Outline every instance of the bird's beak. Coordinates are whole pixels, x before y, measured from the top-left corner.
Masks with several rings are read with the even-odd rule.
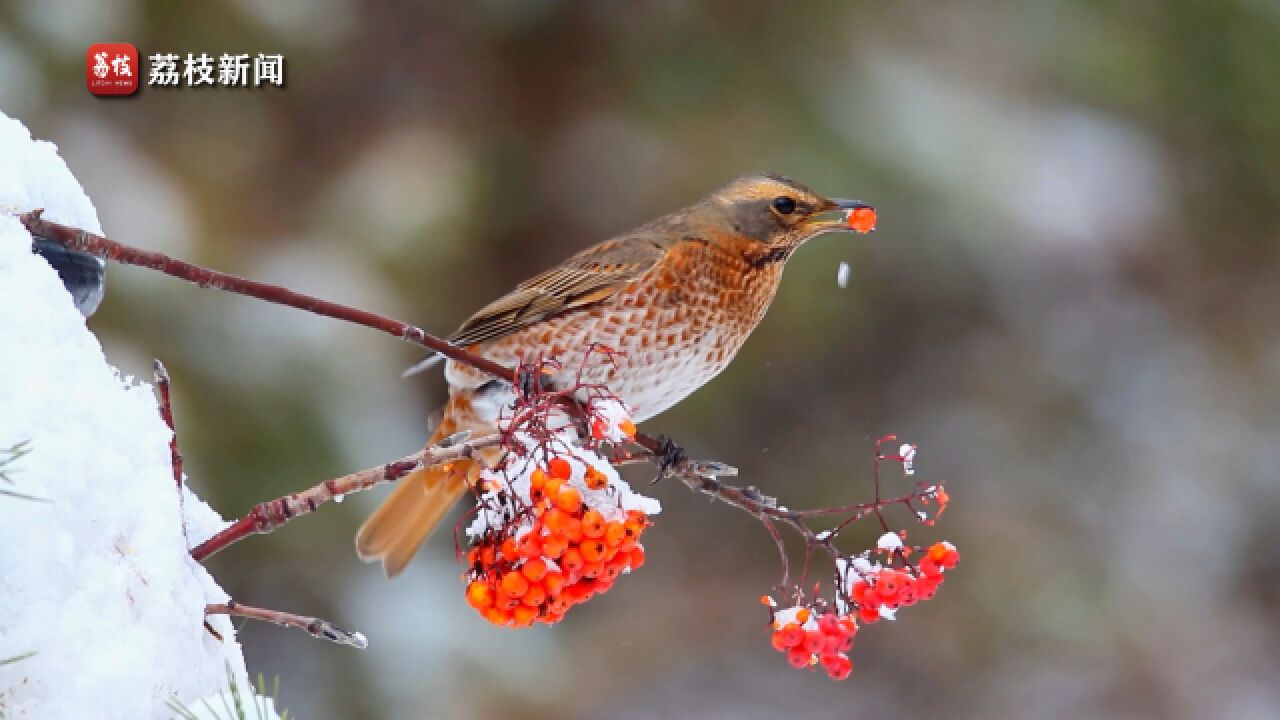
[[[822,211],[813,215],[802,223],[806,239],[830,232],[865,232],[871,228],[863,229],[851,221],[857,211],[869,211],[874,219],[874,207],[861,201],[848,199],[833,198],[828,200]],[[840,212],[839,217],[829,217],[830,213]]]

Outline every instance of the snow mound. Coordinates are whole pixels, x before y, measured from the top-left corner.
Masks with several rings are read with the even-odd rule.
[[[0,114],[0,461],[5,477],[0,482],[0,510],[0,716],[7,718],[169,718],[171,699],[188,704],[226,690],[229,672],[248,693],[244,661],[231,624],[223,616],[209,619],[222,641],[205,631],[203,607],[228,597],[200,565],[190,559],[183,523],[193,544],[221,527],[221,518],[188,491],[182,499],[173,480],[167,444],[171,435],[159,416],[151,387],[117,375],[52,268],[31,251],[32,238],[13,214],[43,206],[49,219],[99,232],[97,212],[51,143],[34,141],[21,123]],[[5,451],[25,443],[30,452],[17,458]]]

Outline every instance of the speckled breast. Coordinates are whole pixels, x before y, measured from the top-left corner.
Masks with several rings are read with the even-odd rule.
[[[547,319],[501,339],[472,347],[477,352],[504,365],[515,366],[521,358],[537,352],[558,359],[564,368],[554,380],[564,388],[573,384],[581,367],[583,384],[605,384],[632,408],[637,421],[653,417],[689,395],[724,369],[765,314],[779,283],[783,262],[753,266],[739,253],[708,243],[686,242],[669,250],[661,262],[611,296],[593,306]],[[474,387],[488,379],[478,372],[451,361],[446,364],[446,377],[453,388]],[[585,357],[594,342],[622,353],[613,365],[598,354]]]

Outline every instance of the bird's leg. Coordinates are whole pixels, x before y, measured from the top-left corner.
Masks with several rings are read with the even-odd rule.
[[[517,391],[522,399],[534,398],[543,391],[541,366],[537,363],[521,363],[516,370]]]
[[[587,439],[591,437],[590,416],[585,405],[579,398],[574,395],[569,395],[564,398],[564,404],[575,427],[575,430],[580,438]]]

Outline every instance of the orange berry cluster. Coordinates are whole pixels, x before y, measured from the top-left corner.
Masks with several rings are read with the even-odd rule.
[[[819,614],[807,608],[793,608],[775,615],[771,640],[772,646],[780,652],[786,654],[788,662],[797,669],[813,668],[819,663],[832,679],[844,680],[852,673],[853,665],[847,654],[851,649],[858,626],[851,615],[838,615],[830,611]]]
[[[555,624],[572,607],[609,590],[621,574],[640,568],[645,562],[645,551],[638,541],[649,522],[644,512],[632,510],[611,521],[599,510],[587,506],[580,491],[567,482],[572,474],[570,464],[562,458],[551,458],[544,469],[534,469],[530,478],[530,506],[525,517],[532,518],[532,528],[519,521],[481,536],[469,551],[466,596],[468,603],[494,625],[524,627],[537,623]],[[609,483],[602,473],[589,466],[584,480],[589,489],[601,489]]]
[[[954,546],[946,542],[939,542],[929,547],[916,565],[914,574],[905,569],[880,568],[863,574],[851,584],[850,597],[858,607],[858,618],[866,623],[874,623],[882,617],[881,608],[891,611],[910,606],[933,597],[942,583],[944,571],[955,568],[960,555]]]

